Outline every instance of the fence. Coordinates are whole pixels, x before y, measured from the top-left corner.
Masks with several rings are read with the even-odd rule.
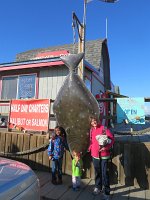
[[[112,162],[110,162],[110,171],[111,183],[116,183],[120,182],[121,184],[132,185],[138,185],[142,188],[150,188],[150,135],[144,135],[146,136],[139,135],[141,136],[115,136],[115,142]],[[23,162],[29,165],[33,170],[39,170],[50,171],[51,164],[48,159],[47,152],[47,147],[49,140],[45,135],[27,134],[20,133],[0,132],[0,152],[1,156],[12,158]],[[83,159],[84,163],[85,172],[84,176],[90,178],[94,178],[94,171],[93,167],[89,153],[87,153]],[[71,157],[69,153],[70,152],[66,152],[63,159],[63,172],[67,174],[71,175]],[[21,152],[21,154],[15,153],[17,152]]]

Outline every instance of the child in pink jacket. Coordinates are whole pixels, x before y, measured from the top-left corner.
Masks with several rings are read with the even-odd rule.
[[[104,193],[104,199],[109,199],[110,191],[110,187],[108,169],[108,162],[110,158],[110,150],[112,146],[114,143],[114,137],[110,130],[105,128],[104,126],[100,125],[96,119],[97,118],[91,117],[90,120],[91,129],[90,132],[90,145],[88,150],[92,153],[91,154],[92,158],[95,172],[95,187],[93,193],[95,195],[99,194],[103,189]],[[101,141],[98,141],[98,137],[99,139],[101,138]],[[104,135],[105,135],[105,137],[100,137]]]

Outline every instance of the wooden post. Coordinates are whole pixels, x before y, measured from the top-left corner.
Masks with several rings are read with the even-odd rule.
[[[78,45],[78,53],[86,52],[85,51],[85,47],[84,34],[84,30],[85,32],[84,27],[80,27],[80,35]],[[79,64],[78,69],[78,74],[83,81],[84,79],[84,57]]]

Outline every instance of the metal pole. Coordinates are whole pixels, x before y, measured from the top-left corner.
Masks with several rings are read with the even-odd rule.
[[[78,70],[78,74],[84,82],[84,67],[85,51],[85,47],[86,31],[86,17],[87,3],[93,0],[84,0],[84,4],[83,19],[83,23],[82,25],[84,26],[80,26],[79,34],[80,34],[78,46],[78,53],[79,53],[83,52],[84,54],[84,56],[82,60],[79,65]],[[114,3],[118,1],[119,0],[98,0],[106,3]]]
[[[80,33],[81,37],[79,39],[78,49],[78,53],[84,52],[83,53],[85,54],[85,44],[86,28],[86,12],[87,4],[87,0],[84,0],[84,4],[83,19],[83,26],[80,26]],[[78,70],[78,74],[83,81],[84,81],[84,61],[85,55],[84,56],[79,65]]]
[[[86,16],[87,4],[87,0],[84,0],[84,8],[83,21],[84,32],[83,35],[83,51],[85,54],[85,46],[86,32]]]

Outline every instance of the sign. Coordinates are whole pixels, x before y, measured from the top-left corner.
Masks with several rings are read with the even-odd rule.
[[[21,130],[27,130],[42,131],[46,131],[48,130],[49,120],[49,111],[50,103],[49,99],[40,99],[42,100],[37,99],[35,100],[11,100],[10,107],[9,127],[10,129],[18,127]]]
[[[58,51],[48,52],[38,53],[34,59],[38,59],[51,58],[63,56],[65,56],[69,55],[69,51],[63,50],[62,51]]]
[[[132,124],[145,124],[145,112],[144,107],[145,101],[144,103],[144,98],[117,98],[117,123],[121,123],[126,120],[128,122]]]
[[[99,104],[100,112],[100,116],[104,116],[104,117],[108,115],[108,102],[104,102],[106,101],[102,102],[98,102]],[[96,95],[96,99],[103,98],[108,98],[108,94],[104,93],[100,94],[98,94]],[[103,126],[108,126],[108,120],[106,119],[101,119],[100,122]]]
[[[23,75],[19,76],[18,81],[19,81],[18,84],[18,99],[34,98],[35,97],[36,83],[35,85],[36,81],[36,75],[34,74],[30,75]]]

